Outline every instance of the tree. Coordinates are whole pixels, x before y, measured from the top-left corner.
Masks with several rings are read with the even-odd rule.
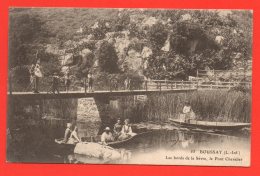
[[[138,28],[137,24],[135,23],[130,23],[128,27],[130,33],[129,36],[133,38],[134,37],[136,37],[140,39],[144,39],[146,37],[144,31]]]
[[[27,58],[30,51],[31,47],[29,46],[33,41],[37,39],[39,35],[42,31],[42,24],[43,24],[40,19],[36,16],[31,16],[28,14],[12,14],[10,15],[9,34],[9,66],[12,67],[29,64],[31,58]]]
[[[149,29],[147,36],[148,34],[148,38],[151,43],[151,45],[154,51],[159,51],[163,46],[167,38],[168,34],[168,33],[165,28],[161,23],[158,23],[154,25]]]
[[[92,34],[93,34],[95,39],[97,40],[101,40],[105,38],[105,34],[101,28],[96,28],[92,30]]]
[[[118,18],[117,16],[117,20],[116,18],[113,25],[113,30],[117,32],[120,31],[124,31],[122,30],[128,29],[128,26],[130,22],[130,17],[128,13],[126,12],[122,12],[122,13]]]
[[[118,59],[118,57],[115,50],[114,46],[107,42],[108,41],[103,41],[100,45],[100,46],[95,53],[95,56],[98,61],[98,62],[100,69],[101,72],[113,73],[117,73],[119,70],[117,63]]]
[[[32,64],[32,63],[36,62],[36,51],[43,48],[43,44],[46,40],[44,39],[47,38],[49,34],[48,30],[43,27],[43,23],[39,16],[30,14],[25,10],[23,10],[19,13],[10,13],[9,20],[10,21],[9,26],[9,69],[12,70],[13,81],[18,83],[22,86],[27,86],[29,80],[29,76],[28,65]]]

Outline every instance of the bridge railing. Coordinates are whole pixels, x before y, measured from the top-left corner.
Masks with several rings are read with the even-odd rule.
[[[230,89],[237,86],[244,86],[250,89],[252,85],[251,82],[230,82],[210,81],[206,82],[196,81],[183,81],[161,80],[131,80],[129,84],[127,85],[122,81],[112,78],[114,79],[107,80],[107,83],[95,82],[95,78],[93,85],[93,90],[98,91],[119,91],[126,90],[124,91],[145,90],[160,90],[183,89]],[[70,78],[70,84],[66,90],[65,79],[60,79],[58,86],[59,91],[63,92],[69,91],[67,92],[75,91],[84,92],[86,93],[90,91],[87,79],[85,78],[77,79],[79,78]],[[25,85],[21,82],[14,81],[11,79],[9,79],[9,84],[8,89],[9,93],[16,92],[32,92],[34,87],[35,82],[36,81],[32,79],[29,84]],[[39,79],[39,83],[38,87],[39,92],[43,92],[52,93],[52,77],[44,77]]]
[[[207,89],[230,89],[234,87],[241,86],[243,86],[251,90],[252,84],[251,82],[234,82],[216,81],[209,81],[205,82],[199,81],[180,81],[162,80],[151,80],[152,84],[149,85],[151,86],[164,87],[168,88],[169,86],[172,88],[188,88]]]

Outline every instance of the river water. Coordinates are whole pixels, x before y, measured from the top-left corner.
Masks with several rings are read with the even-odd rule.
[[[134,138],[119,146],[113,147],[118,151],[128,154],[126,156],[118,160],[109,160],[101,158],[95,158],[83,155],[74,154],[73,150],[68,150],[55,143],[52,139],[45,142],[43,140],[41,145],[34,145],[32,149],[36,149],[32,156],[31,150],[22,150],[32,145],[32,140],[31,138],[23,144],[23,148],[19,147],[15,151],[19,157],[12,159],[15,154],[14,151],[10,151],[10,156],[7,161],[14,162],[49,163],[71,163],[94,164],[101,164],[105,163],[110,164],[141,164],[164,165],[200,165],[223,166],[250,166],[250,134],[249,130],[242,130],[238,132],[226,134],[219,134],[207,131],[193,131],[186,129],[182,129],[176,128],[169,124],[163,126],[146,123],[133,125],[133,131],[139,134]],[[95,122],[87,122],[83,123],[77,123],[78,127],[80,127],[80,137],[85,136],[92,136],[97,134],[99,123]]]
[[[62,155],[54,154],[56,158],[56,162],[67,162],[73,156],[73,163],[84,163],[101,164],[105,163],[114,164],[141,164],[164,165],[197,165],[230,166],[250,166],[250,139],[249,134],[242,131],[231,134],[218,134],[205,131],[191,131],[187,129],[144,129],[136,129],[137,132],[142,134],[115,148],[120,151],[127,151],[128,155],[123,159],[113,161],[94,158],[87,156],[70,153],[66,153]]]

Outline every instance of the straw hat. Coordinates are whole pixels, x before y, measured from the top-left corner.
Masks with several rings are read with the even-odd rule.
[[[69,128],[73,125],[71,123],[67,123],[67,127]]]

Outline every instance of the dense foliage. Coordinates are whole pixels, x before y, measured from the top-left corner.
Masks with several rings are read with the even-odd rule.
[[[223,70],[234,69],[234,61],[238,61],[244,63],[248,60],[252,59],[252,13],[249,11],[226,11],[182,10],[158,10],[112,9],[29,9],[10,9],[9,44],[9,67],[13,68],[30,65],[40,59],[44,68],[44,74],[49,75],[56,71],[61,71],[63,66],[72,66],[77,67],[77,74],[85,74],[90,70],[112,74],[119,73],[139,75],[140,77],[145,76],[152,79],[187,79],[188,76],[195,76],[197,69],[212,69]],[[73,54],[72,60],[69,65],[61,64],[61,57],[67,54]],[[135,58],[142,58],[142,63],[147,62],[147,66],[141,68],[138,64],[133,64]],[[87,57],[82,55],[81,50],[88,49],[95,56]],[[152,52],[147,56],[143,56],[143,48],[149,48]],[[15,74],[18,78],[21,72],[29,72],[25,69],[13,69],[20,72]],[[51,45],[55,49],[47,52],[47,45]],[[163,50],[166,45],[167,50]]]
[[[114,73],[118,72],[118,67],[117,63],[118,59],[116,52],[113,46],[107,42],[102,42],[104,43],[101,43],[95,54],[96,58],[98,61],[100,68],[101,71],[109,73]]]

